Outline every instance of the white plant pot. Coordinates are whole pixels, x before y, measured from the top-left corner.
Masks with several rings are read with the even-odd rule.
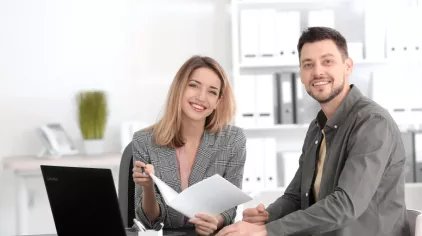
[[[102,139],[98,139],[94,140],[84,140],[84,144],[85,154],[88,155],[99,155],[103,153],[104,145],[104,140]]]

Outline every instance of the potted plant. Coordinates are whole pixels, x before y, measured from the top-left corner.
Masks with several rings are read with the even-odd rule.
[[[82,91],[77,95],[78,113],[79,125],[84,141],[85,153],[89,155],[94,155],[102,153],[103,151],[104,136],[106,127],[107,119],[107,101],[105,92],[101,91]]]

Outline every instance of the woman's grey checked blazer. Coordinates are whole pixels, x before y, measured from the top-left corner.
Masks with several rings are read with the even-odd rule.
[[[223,130],[216,134],[205,131],[203,135],[189,179],[189,186],[215,174],[218,174],[240,188],[242,183],[245,159],[246,159],[246,138],[242,129],[235,126],[226,126]],[[140,161],[154,165],[155,175],[179,193],[181,192],[181,185],[175,149],[157,145],[153,140],[151,131],[140,130],[136,132],[133,137],[133,157],[134,161]],[[142,209],[142,188],[136,184],[135,187],[135,207],[136,217],[148,228],[157,228],[162,221],[166,228],[195,227],[189,222],[187,218],[167,205],[155,185],[155,193],[161,212],[157,220],[150,222],[146,216]],[[236,208],[232,208],[222,213],[224,220],[224,226],[233,223],[236,213]]]

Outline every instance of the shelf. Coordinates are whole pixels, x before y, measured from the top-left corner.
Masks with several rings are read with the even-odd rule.
[[[308,129],[309,125],[310,124],[283,124],[285,125],[280,125],[264,126],[246,127],[242,127],[246,132],[249,131],[295,131],[304,130]]]
[[[299,72],[299,63],[279,63],[275,61],[270,61],[264,62],[260,61],[256,63],[243,63],[239,64],[239,71],[246,73],[252,73],[261,72],[265,73],[284,72]],[[358,60],[354,62],[355,68],[374,67],[380,66],[384,66],[389,64],[387,59],[382,59],[380,60]]]
[[[351,0],[239,0],[234,2],[240,7],[247,7],[245,8],[251,7],[255,8],[260,7],[267,7],[284,6],[296,8],[301,8],[305,7],[308,8],[312,7],[321,8],[329,8],[338,6],[344,4],[348,2],[351,2]]]

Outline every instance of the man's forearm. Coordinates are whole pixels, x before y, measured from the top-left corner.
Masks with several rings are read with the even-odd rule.
[[[160,208],[158,203],[155,197],[155,194],[153,186],[151,187],[143,187],[143,191],[142,192],[143,196],[142,201],[142,207],[145,214],[151,222],[152,221],[153,221],[159,217],[160,213]]]

